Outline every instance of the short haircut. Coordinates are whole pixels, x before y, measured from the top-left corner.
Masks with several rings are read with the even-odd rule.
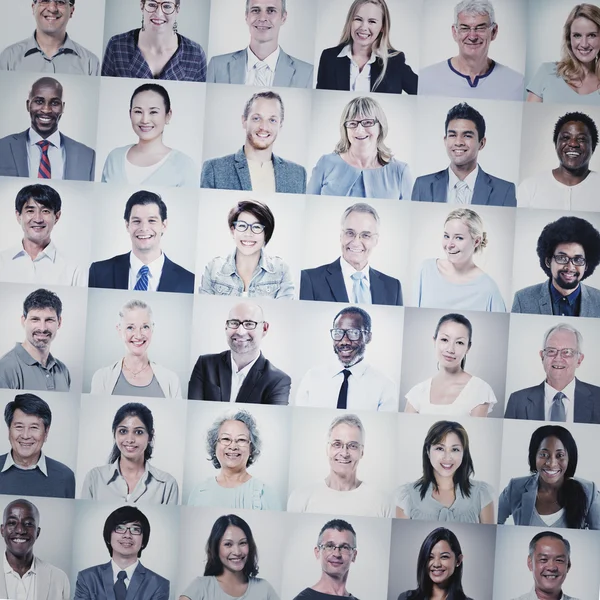
[[[321,543],[322,537],[325,531],[331,529],[341,532],[345,531],[349,531],[353,536],[353,544],[356,548],[356,533],[354,529],[350,523],[342,519],[333,519],[325,523],[325,524],[321,529],[318,536],[317,545]]]
[[[171,104],[170,97],[166,89],[161,85],[154,83],[145,83],[136,88],[131,97],[130,102],[130,112],[132,109],[134,100],[137,95],[143,92],[149,91],[154,92],[158,94],[162,97],[164,103],[165,109],[165,113],[169,113],[171,110]]]
[[[584,249],[587,267],[581,278],[582,280],[592,275],[600,261],[600,234],[591,223],[584,219],[573,216],[564,216],[546,225],[538,238],[536,251],[538,255],[540,266],[548,277],[552,277],[551,269],[545,262],[550,262],[558,245],[563,244],[576,243],[581,245]]]
[[[13,401],[7,403],[4,413],[4,418],[6,425],[10,428],[13,420],[15,411],[18,409],[28,415],[33,415],[40,418],[44,425],[46,432],[49,428],[52,421],[52,414],[49,405],[37,395],[30,393],[23,393],[16,395]]]
[[[363,322],[363,327],[367,332],[371,332],[372,325],[372,321],[370,316],[368,312],[360,307],[354,306],[349,306],[340,310],[335,316],[333,320],[333,326],[339,317],[349,314],[357,315],[361,317]]]
[[[140,403],[132,402],[120,407],[117,411],[113,420],[112,427],[113,438],[116,436],[116,431],[120,423],[127,417],[138,417],[142,422],[149,436],[148,443],[144,453],[144,460],[149,461],[152,455],[154,433],[153,416],[151,410],[146,406]],[[107,463],[112,464],[122,455],[115,442]]]
[[[328,438],[330,438],[332,433],[333,429],[339,425],[344,424],[355,427],[359,429],[362,442],[364,445],[365,439],[365,431],[362,422],[358,416],[354,414],[346,414],[341,415],[334,418],[329,427],[328,432]]]
[[[167,208],[160,195],[156,194],[156,193],[144,190],[141,190],[134,193],[127,201],[124,213],[124,218],[128,223],[131,215],[132,208],[137,205],[144,205],[155,204],[158,206],[161,220],[164,221],[167,219]]]
[[[346,219],[352,212],[356,212],[370,214],[375,220],[379,227],[380,222],[380,218],[375,208],[368,204],[363,202],[358,202],[347,208],[342,215],[341,222],[342,227]]]
[[[142,544],[137,557],[141,557],[143,551],[146,547],[149,541],[150,533],[151,529],[150,524],[146,516],[136,507],[128,505],[114,510],[106,519],[103,530],[103,537],[111,558],[114,553],[111,544],[111,536],[114,531],[116,526],[135,522],[139,523],[142,529]]]
[[[455,313],[450,313],[441,317],[436,326],[433,338],[437,339],[440,327],[447,322],[454,322],[465,326],[468,331],[468,348],[470,348],[472,344],[472,334],[473,332],[472,325],[468,318],[461,314]],[[461,363],[461,368],[464,369],[466,362],[466,354]]]
[[[264,225],[265,245],[267,245],[273,234],[275,226],[275,221],[274,216],[269,207],[265,204],[256,200],[240,200],[229,212],[227,220],[230,229],[234,227],[234,222],[237,221],[242,212],[248,212],[254,216],[258,220],[260,224]]]
[[[569,122],[579,122],[584,124],[587,128],[592,139],[592,152],[594,152],[599,140],[599,134],[598,129],[593,119],[585,113],[576,111],[572,112],[569,112],[559,118],[554,126],[553,139],[554,145],[556,145],[562,127]]]
[[[282,12],[282,13],[286,13],[286,1],[288,0],[281,0]],[[249,8],[250,0],[246,0],[246,4],[245,13],[248,14],[249,10]]]
[[[23,305],[23,316],[26,318],[30,310],[53,309],[56,313],[57,317],[60,318],[62,313],[62,302],[56,293],[41,288],[29,294],[26,298]]]
[[[33,91],[36,86],[52,86],[56,87],[62,100],[63,88],[59,81],[52,77],[45,76],[38,79],[33,83],[28,95],[29,100],[33,95]]]
[[[209,455],[209,459],[217,470],[221,468],[221,466],[216,455],[216,446],[218,441],[220,427],[227,421],[239,421],[245,424],[249,431],[250,441],[249,457],[246,466],[252,465],[258,458],[261,452],[262,443],[255,419],[252,414],[244,410],[238,410],[237,412],[229,413],[218,417],[213,423],[207,433],[206,444],[206,449]]]
[[[263,92],[258,92],[252,95],[245,105],[243,112],[243,119],[246,120],[248,119],[252,105],[257,99],[278,100],[280,107],[280,122],[282,123],[284,120],[284,105],[281,97],[278,93],[271,91],[261,91]]]
[[[7,516],[8,511],[12,506],[20,504],[25,506],[30,509],[35,519],[37,527],[41,526],[40,525],[40,514],[37,506],[30,501],[23,498],[19,498],[8,503],[5,508],[3,513],[2,524],[5,524]]]
[[[458,25],[458,15],[461,13],[483,15],[488,15],[492,25],[496,23],[495,18],[495,13],[494,8],[490,0],[463,0],[457,4],[454,9],[454,22],[457,27]]]
[[[58,213],[61,209],[62,204],[60,194],[53,188],[44,184],[33,184],[23,187],[18,193],[15,200],[15,210],[21,215],[24,206],[30,199],[51,210],[54,214]]]
[[[447,136],[449,124],[452,120],[459,120],[459,119],[472,121],[475,125],[478,136],[478,141],[481,141],[485,136],[486,130],[486,126],[484,118],[477,110],[465,102],[462,102],[451,108],[447,115],[445,122],[445,134]]]
[[[140,299],[135,298],[125,303],[119,312],[119,318],[124,319],[127,311],[136,310],[146,310],[151,320],[153,315],[151,307],[147,303]]]
[[[583,345],[583,337],[581,333],[573,326],[567,323],[558,323],[547,330],[544,335],[542,348],[545,348],[548,340],[551,335],[557,331],[562,330],[571,332],[575,335],[576,339],[576,350],[581,353]]]
[[[571,548],[570,544],[568,540],[558,533],[554,531],[542,531],[534,536],[531,540],[529,544],[529,548],[528,553],[529,557],[533,557],[535,550],[536,545],[539,540],[546,537],[557,539],[563,542],[566,552],[569,564],[571,563],[570,558]]]

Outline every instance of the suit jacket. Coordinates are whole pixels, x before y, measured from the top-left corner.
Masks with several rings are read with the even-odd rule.
[[[70,180],[94,181],[96,155],[94,150],[60,133],[61,141],[65,150],[65,159],[63,179]],[[8,135],[0,140],[0,175],[7,176],[29,177],[29,165],[27,153],[28,130],[19,133]],[[30,176],[35,178],[37,173]]]
[[[516,292],[511,312],[519,313],[540,314],[552,315],[552,299],[547,279],[545,282],[524,288]],[[600,290],[580,283],[581,291],[580,316],[585,317],[600,317]]]
[[[348,91],[350,87],[350,78],[351,62],[348,57],[337,57],[346,44],[341,44],[333,48],[325,49],[322,53],[319,63],[316,89],[344,90]],[[417,94],[418,77],[406,63],[404,53],[400,52],[397,56],[389,57],[385,76],[375,91],[381,93],[398,93]],[[382,58],[377,58],[371,66],[370,80],[371,90],[381,73],[383,66]]]
[[[190,378],[188,394],[188,399],[226,402],[230,402],[232,372],[231,365],[231,351],[226,351],[219,354],[211,354],[199,356]],[[236,403],[250,403],[288,405],[289,399],[291,380],[288,375],[274,366],[261,354],[248,373],[238,393]]]
[[[37,572],[36,576],[37,580],[36,585],[36,600],[70,600],[70,584],[67,575],[60,569],[42,560],[36,556],[36,564]],[[5,578],[3,574],[0,575],[0,598],[8,598],[5,581]]]
[[[128,289],[129,282],[130,252],[106,260],[92,263],[89,272],[89,287],[116,289]],[[194,289],[194,274],[173,262],[166,255],[157,291],[164,292],[193,293]]]
[[[220,83],[245,84],[247,51],[243,49],[233,53],[216,56],[210,59],[207,70],[206,82]],[[280,50],[280,54],[276,66],[273,82],[273,87],[288,87],[313,88],[313,65],[295,58]]]
[[[510,395],[505,412],[505,418],[523,419],[545,421],[545,413],[544,382],[538,385],[514,392]],[[583,382],[575,378],[574,423],[600,423],[600,387]]]
[[[240,190],[251,191],[252,187],[247,159],[243,148],[233,154],[205,161],[202,168],[201,183],[201,188]],[[274,171],[276,193],[305,193],[307,176],[305,168],[293,162],[285,160],[273,154],[272,159]]]
[[[515,184],[488,174],[480,168],[476,179],[471,204],[478,205],[508,206],[516,207],[516,197]],[[448,168],[442,171],[418,177],[415,182],[412,193],[412,200],[416,201],[439,202],[446,202],[449,179]]]
[[[340,264],[340,257],[332,263],[311,269],[301,270],[300,300],[309,300],[339,302],[349,302]],[[402,306],[403,302],[401,285],[400,281],[369,267],[370,289],[373,304],[393,305]]]
[[[115,600],[113,572],[110,560],[105,564],[94,566],[79,572],[77,578],[74,600]],[[133,574],[127,590],[126,600],[169,600],[170,582],[166,579],[143,566],[140,561]]]

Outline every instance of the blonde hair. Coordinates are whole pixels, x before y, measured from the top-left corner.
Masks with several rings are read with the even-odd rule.
[[[592,4],[579,4],[574,7],[567,18],[563,29],[563,33],[561,53],[561,59],[557,64],[556,70],[558,75],[564,79],[567,83],[582,83],[585,76],[585,69],[580,62],[575,56],[571,46],[571,27],[573,23],[577,18],[582,17],[587,19],[595,24],[600,32],[600,8]],[[600,78],[600,61],[597,54],[595,61],[594,73]]]
[[[382,28],[377,38],[373,43],[371,47],[373,54],[381,59],[382,63],[382,68],[381,73],[372,86],[372,91],[376,91],[384,78],[386,73],[389,58],[401,54],[391,44],[390,39],[391,17],[385,0],[354,0],[348,11],[345,23],[339,44],[348,45],[352,46],[353,39],[351,35],[352,23],[359,8],[363,5],[369,3],[379,7],[382,11]]]
[[[380,128],[379,134],[377,140],[377,157],[380,164],[385,165],[391,161],[393,154],[390,148],[385,145],[384,141],[388,132],[388,126],[387,119],[383,110],[377,101],[369,97],[356,97],[347,104],[342,113],[340,121],[340,140],[337,144],[334,151],[339,154],[348,152],[351,144],[348,138],[345,122],[359,117],[366,118],[375,118],[379,122]]]
[[[151,307],[147,303],[142,300],[138,299],[133,299],[125,303],[119,312],[119,321],[125,318],[126,312],[138,309],[146,310],[151,321],[153,316]]]
[[[474,251],[476,253],[483,250],[487,246],[488,242],[487,234],[483,229],[483,222],[480,216],[473,210],[466,208],[461,208],[453,210],[449,213],[444,224],[451,220],[458,219],[462,221],[467,225],[470,234],[473,240],[479,238],[480,242]]]

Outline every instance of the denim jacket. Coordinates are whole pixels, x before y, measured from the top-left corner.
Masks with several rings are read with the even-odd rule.
[[[248,297],[269,297],[277,299],[293,299],[295,294],[295,288],[288,265],[280,257],[267,255],[261,250],[261,256],[248,288]],[[241,296],[244,290],[244,284],[236,270],[235,252],[225,257],[217,257],[210,261],[203,274],[199,293],[203,294]]]

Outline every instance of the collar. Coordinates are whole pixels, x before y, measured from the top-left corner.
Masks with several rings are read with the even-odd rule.
[[[562,391],[568,401],[571,402],[574,400],[575,388],[576,382],[576,378],[574,378]],[[560,391],[555,389],[545,381],[544,386],[545,399],[548,398],[552,399]]]
[[[353,58],[352,53],[351,45],[347,44],[340,52],[336,57],[341,58],[348,57],[352,63],[356,64]],[[372,52],[370,57],[366,64],[372,64],[377,60],[377,56]]]
[[[57,251],[56,247],[52,241],[50,242],[38,255],[33,261],[37,261],[45,256],[55,263]],[[23,247],[21,242],[21,245],[13,247],[10,251],[10,255],[12,260],[19,258],[23,256],[28,256]]]
[[[276,47],[278,48],[262,61],[255,55],[249,45],[247,48],[247,70],[249,71],[253,70],[255,66],[258,62],[265,62],[274,74],[276,67],[277,63],[280,53],[280,46]]]
[[[137,561],[125,569],[120,568],[112,559],[110,561],[113,573],[113,581],[117,581],[117,574],[121,571],[125,571],[127,574],[127,579],[131,582],[133,574],[139,563],[139,560],[135,560]]]
[[[62,144],[61,136],[58,128],[53,134],[46,138],[42,138],[31,126],[28,131],[28,138],[30,146],[36,145],[38,141],[47,140],[52,145],[57,148],[61,148]]]
[[[17,342],[15,346],[15,351],[18,356],[23,362],[29,366],[39,365],[42,366],[39,362],[26,351],[22,344]],[[52,368],[56,364],[53,356],[49,352],[47,363],[45,368],[48,369]]]
[[[233,358],[233,354],[234,353],[230,352],[230,357],[232,372],[233,375],[238,377],[243,375],[245,377],[247,376],[250,370],[254,365],[261,355],[261,353],[250,363],[243,368],[237,371],[237,366]]]
[[[237,273],[235,262],[235,257],[236,253],[235,250],[232,254],[228,255],[221,269],[222,274],[230,276]],[[264,247],[261,251],[260,260],[259,258],[258,267],[265,271],[271,273],[275,273],[275,268],[269,256],[264,253]]]
[[[351,265],[342,257],[340,257],[340,264],[342,272],[344,279],[350,278],[354,273],[361,272],[365,275],[367,282],[370,283],[370,268],[368,263],[361,271],[357,270]]]
[[[343,366],[337,358],[330,371],[330,374],[332,378],[341,373],[344,369],[350,370],[354,378],[361,378],[369,367],[368,363],[367,363],[364,358],[361,361],[352,366],[348,367]]]
[[[564,296],[557,290],[550,279],[549,283],[551,296],[553,302],[557,302],[565,298],[569,306],[573,306],[577,301],[581,293],[581,282],[578,286],[570,295]]]
[[[164,265],[165,259],[165,255],[162,251],[159,257],[150,263],[146,265],[149,270],[149,276],[153,279],[159,279]],[[130,268],[133,272],[137,274],[142,266],[145,264],[131,251],[130,254]]]
[[[477,163],[476,167],[464,180],[467,184],[471,192],[475,191],[474,190],[475,182],[479,173],[479,167]],[[454,188],[456,184],[460,180],[454,172],[451,167],[448,167],[449,181],[449,187]]]
[[[9,563],[6,557],[6,553],[3,553],[4,574],[9,575],[13,573],[18,575],[13,569]],[[26,575],[31,574],[36,574],[37,570],[36,558],[34,554],[32,565],[28,571],[27,571]]]
[[[149,462],[150,461],[145,461],[145,470],[142,479],[144,482],[148,481],[150,477],[164,484],[166,481],[162,475],[160,475],[161,472],[154,468]],[[119,458],[108,467],[113,466],[112,473],[111,477],[106,481],[106,485],[110,485],[117,477],[121,476]]]
[[[12,455],[12,451],[7,453],[5,462],[1,472],[5,472],[6,471],[13,466],[18,469],[25,471],[26,470],[33,470],[38,467],[42,473],[48,478],[47,466],[45,456],[42,450],[40,453],[40,457],[35,465],[27,468],[21,467],[14,462]]]
[[[32,35],[27,41],[27,47],[24,56],[26,57],[37,52],[44,53],[37,42],[35,30]],[[65,34],[65,39],[62,45],[57,54],[64,53],[74,54],[79,55],[77,48],[73,41],[69,38],[68,34]]]

